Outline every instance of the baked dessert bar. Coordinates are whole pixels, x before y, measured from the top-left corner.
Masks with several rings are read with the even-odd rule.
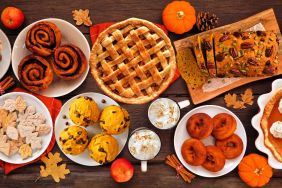
[[[277,37],[275,33],[271,31],[257,31],[243,32],[237,31],[239,32],[228,33],[215,33],[214,41],[215,49],[215,57],[218,77],[249,77],[264,76],[273,75],[277,73],[278,65],[278,46]]]
[[[202,38],[198,35],[195,40],[193,45],[194,49],[194,53],[197,61],[197,64],[199,68],[204,75],[208,75],[208,70],[206,66],[204,55],[202,48]]]
[[[213,42],[214,36],[215,35],[211,34],[205,37],[204,37],[202,45],[204,50],[204,55],[206,59],[206,66],[208,70],[210,76],[212,77],[216,77],[216,65],[214,57],[214,47]]]

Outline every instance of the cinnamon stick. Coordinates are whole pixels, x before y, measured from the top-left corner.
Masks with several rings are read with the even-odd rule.
[[[183,179],[186,182],[191,183],[192,179],[196,178],[195,177],[195,175],[191,173],[187,170],[185,168],[180,162],[174,154],[170,155],[169,154],[166,158],[166,159],[165,163],[173,168],[177,171],[177,175],[180,175]]]

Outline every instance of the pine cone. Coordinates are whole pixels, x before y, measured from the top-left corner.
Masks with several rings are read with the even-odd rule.
[[[211,14],[208,12],[199,12],[197,16],[197,21],[196,25],[199,30],[202,31],[206,31],[212,29],[216,27],[218,23],[218,19],[219,19],[215,14]]]

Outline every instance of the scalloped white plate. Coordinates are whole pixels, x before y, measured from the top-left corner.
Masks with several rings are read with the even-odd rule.
[[[275,158],[270,150],[265,146],[264,141],[264,135],[260,125],[260,122],[263,115],[264,109],[267,103],[271,97],[276,91],[277,89],[282,88],[282,79],[276,79],[272,84],[272,88],[271,92],[264,94],[258,97],[258,101],[257,101],[259,108],[259,113],[255,115],[252,119],[251,123],[254,128],[258,133],[259,134],[255,142],[255,145],[258,150],[268,155],[268,162],[270,166],[276,169],[282,169],[282,163],[275,159]]]
[[[214,105],[203,105],[205,106],[200,106],[188,112],[179,122],[175,131],[174,138],[174,146],[177,156],[181,162],[187,169],[195,174],[199,175],[199,176],[212,178],[222,176],[230,172],[234,169],[235,169],[242,159],[245,153],[247,144],[247,138],[245,130],[243,125],[239,118],[232,112],[229,110],[223,107]],[[243,150],[241,154],[241,155],[234,159],[228,160],[225,161],[225,165],[223,169],[217,172],[211,172],[207,170],[201,166],[193,166],[186,163],[182,156],[181,152],[181,148],[183,143],[186,139],[191,138],[186,129],[186,123],[188,120],[193,114],[200,113],[205,113],[212,117],[219,113],[227,113],[231,115],[236,119],[237,125],[235,132],[242,140],[243,142]],[[214,145],[215,140],[214,137],[210,136],[208,138],[201,140],[204,144],[205,146],[210,145]]]

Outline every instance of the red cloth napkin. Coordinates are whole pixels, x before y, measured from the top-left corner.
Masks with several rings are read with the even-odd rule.
[[[105,23],[97,24],[90,27],[90,35],[92,43],[93,44],[94,44],[96,40],[100,33],[104,31],[104,30],[116,22],[107,22]],[[172,83],[178,79],[180,77],[180,73],[178,69],[177,69],[175,73],[175,75],[171,83]],[[160,28],[167,34],[168,34],[168,32],[164,25],[159,24],[155,24]]]
[[[59,113],[62,106],[62,102],[60,100],[43,96],[36,94],[32,94],[44,103],[48,109],[50,113],[54,124],[55,121],[57,116]],[[52,150],[55,144],[56,143],[54,134],[53,133],[51,141],[48,147],[44,153],[41,156],[34,160],[28,163],[22,164],[13,164],[2,161],[0,161],[0,166],[4,169],[4,173],[7,174],[16,169],[27,165],[38,161],[44,156]],[[13,91],[18,92],[23,92],[30,93],[25,90],[20,88],[17,88]]]

